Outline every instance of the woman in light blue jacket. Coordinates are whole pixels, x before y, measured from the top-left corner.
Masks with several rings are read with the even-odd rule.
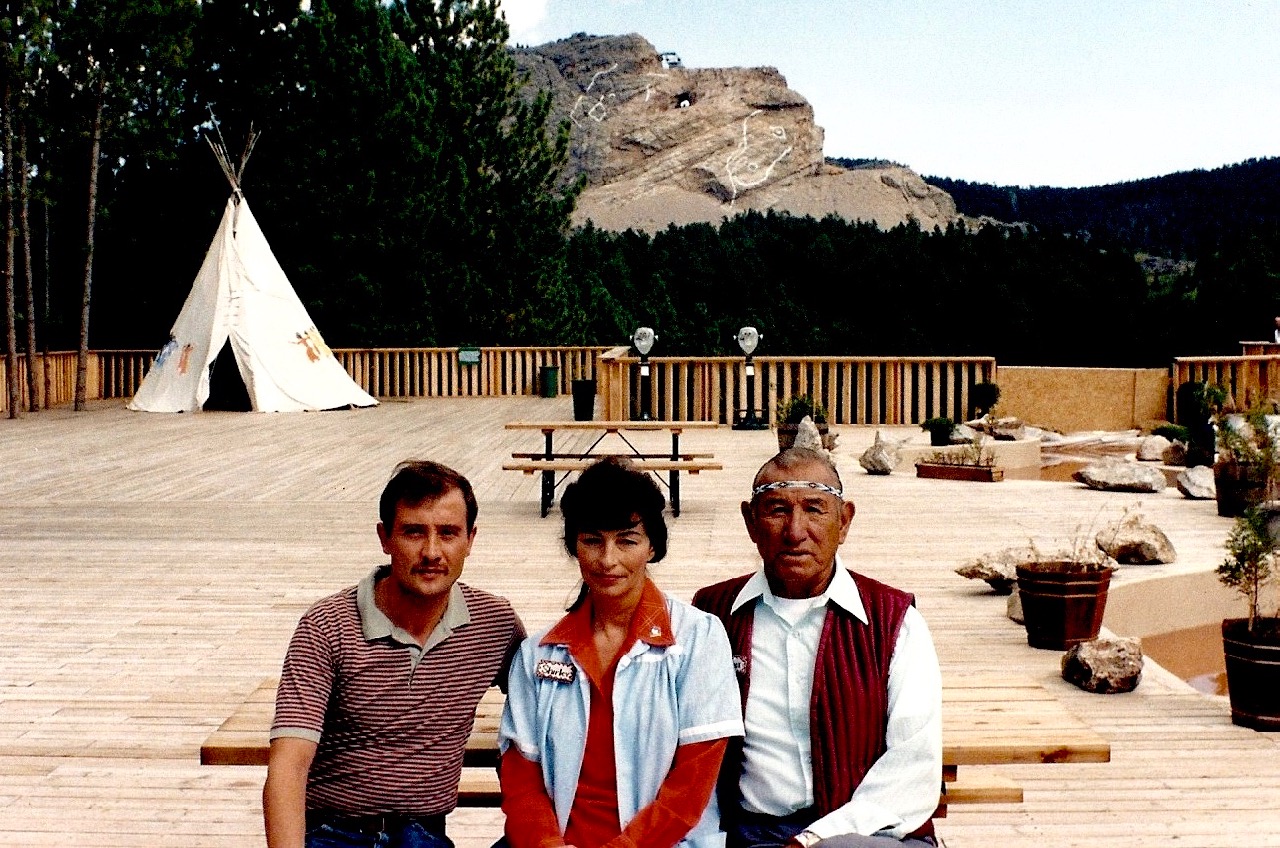
[[[503,809],[506,814],[506,841],[514,848],[630,846],[716,848],[724,845],[714,789],[728,738],[744,733],[728,638],[719,620],[659,591],[648,575],[648,564],[666,555],[665,499],[651,477],[621,460],[605,459],[587,468],[561,497],[565,548],[578,562],[584,588],[573,606],[557,624],[526,639],[513,665],[501,730]]]

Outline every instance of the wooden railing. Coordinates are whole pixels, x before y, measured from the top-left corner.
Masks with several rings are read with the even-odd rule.
[[[640,386],[649,387],[649,415],[659,420],[705,420],[734,424],[751,406],[762,421],[773,422],[778,406],[795,395],[811,395],[824,406],[831,424],[916,424],[936,415],[961,420],[968,415],[968,392],[973,383],[996,380],[996,364],[993,358],[755,357],[755,376],[749,383],[743,357],[650,357],[651,379],[646,383],[639,378],[639,359],[626,347],[494,347],[490,348],[421,348],[335,349],[334,354],[359,385],[376,397],[474,397],[548,394],[542,378],[555,373],[555,394],[568,394],[574,380],[595,380],[604,418],[636,418],[641,414]],[[155,356],[155,351],[92,351],[89,363],[88,397],[95,400],[133,396]],[[74,393],[76,352],[51,353],[50,404],[71,403]]]
[[[97,352],[97,377],[100,388],[100,397],[104,399],[121,398],[130,398],[135,394],[156,356],[156,351],[143,351],[115,350]]]
[[[1272,341],[1241,341],[1240,344],[1242,348],[1241,354],[1247,356],[1254,356],[1258,355],[1269,356],[1275,356],[1280,355],[1280,343]]]
[[[567,394],[574,380],[595,380],[603,418],[624,419],[641,416],[641,385],[647,386],[649,416],[662,420],[707,420],[733,424],[751,407],[764,422],[773,423],[778,407],[792,396],[809,394],[823,404],[832,424],[917,424],[937,415],[961,420],[969,415],[969,390],[977,382],[997,382],[996,360],[988,357],[889,358],[885,357],[754,357],[755,375],[749,383],[743,357],[651,357],[648,383],[639,378],[640,361],[628,347],[601,347],[408,348],[338,349],[333,352],[359,385],[377,397],[502,396],[546,394],[541,378],[555,368],[556,394]],[[1177,357],[1169,369],[1169,395],[1186,381],[1203,381],[1223,386],[1239,409],[1280,400],[1280,345],[1264,342],[1242,342],[1246,356]],[[155,351],[101,350],[89,354],[87,396],[91,400],[132,397],[154,359]],[[43,355],[36,356],[38,404],[69,405],[74,399],[76,352],[50,352],[47,391]],[[0,414],[8,413],[5,361],[0,357]],[[26,357],[18,357],[22,409],[27,409]],[[1177,414],[1171,401],[1168,410],[1170,421]]]
[[[89,352],[87,366],[86,397],[91,400],[132,397],[156,355],[155,351],[102,350]],[[37,405],[41,407],[65,405],[74,402],[77,361],[77,354],[74,350],[48,353],[48,378],[46,384],[45,354],[36,354],[35,360]],[[30,409],[26,359],[24,355],[19,357],[17,369],[20,386],[20,405],[23,410]],[[8,389],[0,388],[0,413],[8,414]],[[0,357],[0,387],[6,386],[7,372],[5,361]]]
[[[1176,357],[1171,368],[1171,389],[1176,392],[1177,388],[1187,381],[1201,381],[1224,387],[1236,409],[1249,409],[1264,403],[1280,399],[1280,355],[1246,355],[1223,357]]]
[[[377,397],[504,396],[537,394],[544,391],[542,380],[544,369],[555,368],[556,394],[568,393],[572,380],[596,378],[596,361],[605,347],[489,347],[482,348],[335,349],[333,353],[362,388]]]
[[[615,348],[601,357],[597,380],[605,419],[633,419],[646,412],[657,420],[707,420],[733,424],[754,408],[756,417],[768,423],[774,422],[778,407],[793,396],[808,395],[823,405],[831,424],[918,424],[932,417],[949,417],[958,421],[969,417],[969,389],[976,382],[996,382],[996,361],[989,357],[884,358],[880,357],[754,357],[754,378],[749,381],[743,357],[653,357],[648,360],[650,374],[647,380],[640,378],[640,360],[625,348]],[[647,388],[648,404],[642,405],[642,393]]]

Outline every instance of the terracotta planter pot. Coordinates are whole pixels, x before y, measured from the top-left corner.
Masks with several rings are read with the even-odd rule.
[[[1112,568],[1096,564],[1065,561],[1025,563],[1016,567],[1018,590],[1022,604],[1028,644],[1036,648],[1065,651],[1078,643],[1097,638],[1103,620]]]
[[[1247,509],[1260,503],[1266,499],[1267,487],[1266,472],[1260,464],[1229,461],[1216,462],[1214,469],[1217,509],[1218,515],[1226,517],[1238,517],[1243,515]]]
[[[1224,656],[1232,722],[1237,725],[1263,731],[1280,731],[1280,637],[1280,628],[1272,628],[1269,637],[1259,633],[1249,634],[1246,618],[1224,619],[1222,626]],[[1274,624],[1273,620],[1263,619],[1262,625]]]
[[[982,466],[940,463],[918,462],[916,466],[917,478],[923,478],[989,482],[995,482],[1002,481],[1004,476],[1003,468],[996,466]]]

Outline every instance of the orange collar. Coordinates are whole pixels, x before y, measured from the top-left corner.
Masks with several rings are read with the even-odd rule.
[[[664,596],[651,579],[647,578],[638,604],[632,615],[626,642],[628,646],[637,641],[643,641],[652,646],[670,646],[675,644],[670,617]],[[587,646],[593,645],[592,626],[592,598],[588,591],[583,602],[577,607],[569,612],[547,632],[539,644],[563,644],[577,657]]]

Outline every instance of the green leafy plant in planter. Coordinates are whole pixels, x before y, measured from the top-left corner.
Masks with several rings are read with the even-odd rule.
[[[1169,464],[1180,465],[1187,467],[1206,464],[1202,461],[1188,463],[1190,432],[1188,428],[1182,425],[1165,422],[1152,427],[1149,434],[1153,437],[1161,437],[1167,440],[1172,447],[1181,447],[1181,456],[1171,455],[1169,449],[1164,452],[1164,461]]]
[[[1218,514],[1227,517],[1242,517],[1249,508],[1275,498],[1278,490],[1276,448],[1266,416],[1270,409],[1258,407],[1243,414],[1222,410],[1215,418],[1217,430],[1217,458],[1213,466]]]
[[[951,444],[951,438],[956,426],[954,421],[948,417],[934,417],[928,419],[921,424],[921,428],[929,433],[931,445],[937,447]]]
[[[1166,423],[1154,427],[1151,431],[1152,436],[1162,436],[1172,442],[1178,441],[1188,445],[1189,433],[1189,429],[1185,426]]]
[[[1247,617],[1223,619],[1222,632],[1228,691],[1233,723],[1259,730],[1280,731],[1280,607],[1270,616],[1260,612],[1264,592],[1277,576],[1277,526],[1280,522],[1280,504],[1269,501],[1248,509],[1237,518],[1225,544],[1227,556],[1216,572],[1220,582],[1242,594],[1247,603]]]
[[[779,451],[785,450],[793,446],[800,424],[805,417],[810,417],[817,427],[825,442],[828,436],[829,428],[826,409],[821,403],[816,401],[809,395],[798,395],[789,398],[778,406],[776,428]]]

